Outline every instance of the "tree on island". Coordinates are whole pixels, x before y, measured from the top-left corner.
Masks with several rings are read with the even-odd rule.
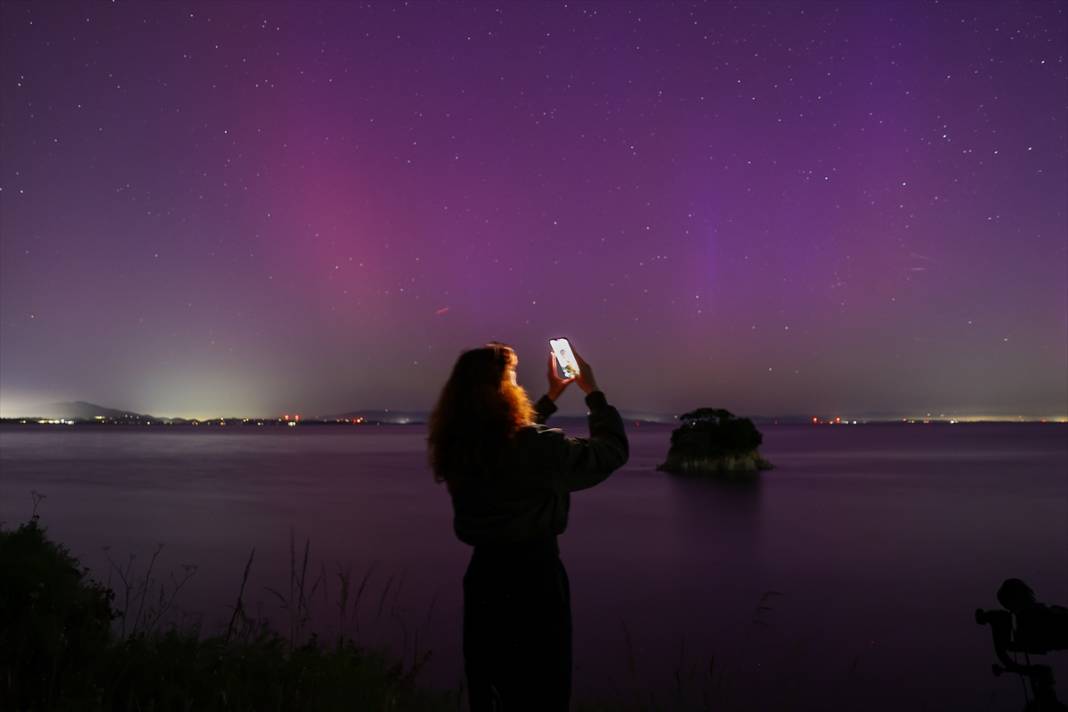
[[[681,424],[672,432],[670,449],[666,461],[657,467],[658,470],[681,474],[698,473],[740,475],[752,474],[763,470],[772,469],[772,465],[759,454],[758,449],[762,442],[762,435],[749,418],[738,418],[725,409],[699,408],[680,415]]]

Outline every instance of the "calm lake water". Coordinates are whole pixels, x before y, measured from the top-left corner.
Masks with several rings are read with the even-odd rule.
[[[695,709],[706,694],[714,709],[882,710],[1023,709],[1021,686],[1016,676],[992,677],[990,631],[972,622],[975,607],[996,607],[995,590],[1010,575],[1028,580],[1042,601],[1068,605],[1068,426],[1054,424],[976,425],[766,426],[764,453],[777,467],[750,488],[677,478],[653,470],[668,450],[669,427],[630,425],[631,461],[599,487],[573,495],[570,529],[559,540],[571,581],[575,640],[575,693],[580,698],[647,698]],[[337,628],[338,570],[350,569],[356,581],[371,572],[355,621],[344,624],[364,642],[385,644],[410,658],[417,650],[433,650],[422,679],[432,686],[457,687],[460,679],[460,582],[470,551],[452,536],[449,496],[431,480],[424,451],[425,430],[418,426],[268,430],[28,428],[0,427],[0,518],[9,529],[31,515],[31,489],[43,493],[42,520],[101,580],[117,582],[108,557],[141,573],[158,542],[164,545],[155,571],[163,581],[190,562],[199,569],[178,596],[175,611],[213,631],[225,627],[251,548],[256,549],[245,603],[280,622],[288,619],[268,586],[288,594],[292,531],[300,560],[306,538],[311,549],[308,579],[325,576],[311,604],[320,630]],[[1068,652],[1047,656],[1068,699]]]

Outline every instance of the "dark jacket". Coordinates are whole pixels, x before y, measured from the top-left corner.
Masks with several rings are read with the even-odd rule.
[[[536,423],[520,429],[515,435],[515,446],[508,455],[506,468],[497,475],[471,481],[451,492],[454,514],[454,531],[461,541],[474,546],[519,543],[552,538],[562,533],[567,525],[570,492],[593,487],[628,461],[629,445],[620,413],[608,403],[602,391],[593,391],[584,398],[588,408],[589,438],[570,437],[558,428],[547,427],[544,422],[558,408],[546,394],[535,403]]]

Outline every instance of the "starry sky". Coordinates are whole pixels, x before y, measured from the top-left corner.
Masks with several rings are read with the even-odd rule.
[[[742,414],[909,415],[926,413],[1054,416],[1068,413],[1068,334],[1066,6],[1063,2],[479,2],[36,3],[3,1],[0,53],[0,415],[19,415],[39,403],[81,399],[152,414],[193,417],[333,413],[360,408],[430,409],[459,351],[496,338],[519,352],[519,381],[534,398],[543,393],[549,337],[567,336],[592,366],[611,403],[628,412],[675,413],[698,406],[725,407]],[[585,412],[577,388],[559,401],[564,413]]]

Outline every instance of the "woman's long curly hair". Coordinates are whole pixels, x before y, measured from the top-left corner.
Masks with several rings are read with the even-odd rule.
[[[513,383],[508,370],[518,365],[518,358],[511,346],[498,342],[491,342],[482,347],[464,351],[459,357],[430,417],[428,441],[430,463],[436,482],[445,482],[450,491],[470,479],[488,475],[501,465],[517,431],[533,421],[534,410],[526,391]]]

